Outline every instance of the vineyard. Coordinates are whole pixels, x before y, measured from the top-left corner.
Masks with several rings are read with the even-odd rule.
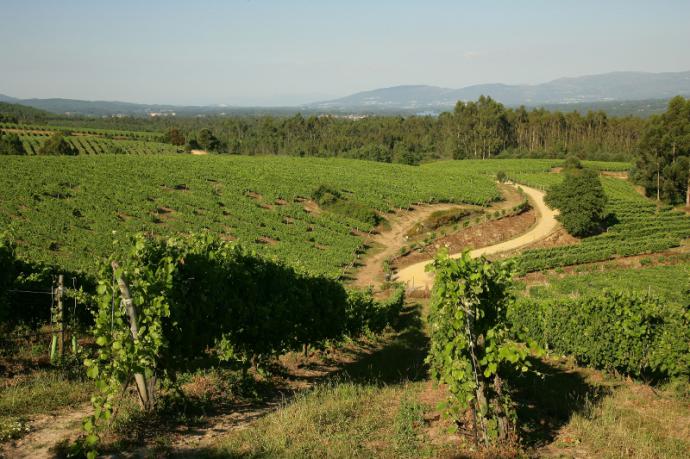
[[[0,131],[17,134],[27,155],[38,155],[41,148],[46,141],[55,134],[62,133],[69,144],[81,155],[123,154],[140,155],[153,155],[182,153],[185,149],[163,142],[162,135],[158,133],[96,129],[80,129],[64,128],[53,126],[42,126],[20,125],[5,123],[0,123]]]
[[[5,123],[0,122],[0,130],[17,133],[19,135],[24,135],[42,137],[47,137],[55,133],[68,132],[78,136],[86,136],[124,140],[158,141],[162,140],[162,134],[156,132],[115,130],[111,129],[83,128],[68,126],[35,125],[25,124]]]
[[[234,404],[246,385],[273,384],[295,390],[312,387],[246,430],[223,434],[229,443],[211,444],[211,451],[220,455],[299,456],[302,447],[271,443],[270,429],[289,429],[311,421],[281,417],[292,409],[314,411],[315,432],[331,411],[357,417],[350,396],[367,406],[381,380],[401,388],[391,401],[395,418],[377,413],[377,424],[395,426],[396,450],[416,458],[435,446],[417,441],[428,422],[469,448],[523,448],[538,448],[549,427],[533,423],[524,410],[564,411],[561,394],[552,408],[547,400],[526,398],[525,391],[548,391],[563,367],[546,354],[567,355],[586,370],[665,382],[688,376],[688,274],[685,254],[655,256],[656,265],[637,270],[585,267],[570,277],[556,273],[515,299],[514,275],[668,249],[690,237],[689,219],[685,214],[654,205],[624,180],[602,177],[611,215],[608,231],[567,246],[528,250],[509,263],[439,256],[433,264],[438,278],[428,305],[429,341],[421,330],[421,310],[407,302],[403,288],[388,282],[380,292],[348,290],[343,283],[369,249],[366,233],[386,230],[387,222],[418,203],[456,203],[487,206],[501,199],[495,177],[501,172],[514,181],[543,188],[562,181],[558,160],[449,161],[410,166],[331,158],[158,155],[117,155],[90,153],[73,157],[4,157],[0,186],[0,227],[8,233],[0,239],[1,291],[11,292],[0,297],[0,326],[35,331],[56,330],[34,318],[48,315],[34,306],[19,309],[22,291],[45,286],[57,272],[80,280],[65,295],[75,308],[64,316],[78,324],[72,333],[89,334],[72,345],[73,356],[52,361],[58,371],[68,371],[74,358],[90,382],[79,381],[86,394],[76,400],[92,399],[72,451],[90,456],[128,442],[157,441],[136,439],[122,426],[138,418],[149,422],[176,413],[161,430],[189,423],[187,409],[206,410],[215,399],[233,418],[241,413]],[[338,361],[342,346],[350,347],[343,368],[360,358],[364,381],[375,381],[369,391],[362,392],[356,375],[348,386],[335,383],[331,392],[303,375]],[[7,414],[0,414],[1,438],[22,438],[25,412],[15,401],[28,399],[22,382],[0,398]],[[68,140],[83,151],[98,143],[164,144],[73,135]],[[448,389],[434,389],[434,406],[418,402],[422,390],[428,396],[427,364],[431,378]],[[600,171],[624,171],[630,165],[621,163],[585,163]],[[367,425],[366,436],[351,435],[362,445],[373,430]],[[222,394],[207,392],[215,385],[223,387]],[[252,427],[265,434],[248,438]],[[63,381],[44,383],[50,389]]]
[[[583,239],[578,244],[524,251],[518,258],[522,273],[566,266],[607,260],[619,257],[658,252],[679,246],[684,239],[690,238],[690,218],[684,213],[663,206],[659,208],[651,201],[640,195],[628,181],[606,177],[601,177],[605,192],[609,198],[608,212],[610,217],[611,224],[603,234]],[[515,180],[533,186],[547,188],[563,179],[557,174],[530,174],[520,173],[515,175]]]
[[[82,155],[121,154],[133,154],[137,155],[148,154],[166,154],[178,153],[182,151],[179,147],[159,142],[135,140],[116,140],[105,138],[90,136],[73,136],[66,136],[66,140]],[[19,137],[28,155],[38,155],[42,145],[48,137],[37,135],[23,135]]]
[[[597,290],[611,289],[641,293],[650,293],[675,303],[682,303],[690,291],[690,258],[684,254],[674,257],[661,257],[664,262],[674,262],[678,259],[678,264],[643,267],[635,269],[615,267],[601,271],[586,271],[562,278],[557,274],[548,278],[548,286],[534,286],[529,289],[529,296],[541,299],[557,298],[564,296],[582,296],[592,289]],[[651,258],[642,258],[643,262],[651,262]]]
[[[369,208],[384,215],[395,208],[406,208],[416,202],[452,201],[479,204],[498,199],[498,192],[491,176],[477,175],[471,168],[461,172],[440,169],[331,159],[325,160],[282,157],[211,157],[167,156],[145,157],[104,155],[91,157],[59,158],[36,157],[3,159],[4,171],[1,180],[0,225],[10,231],[18,241],[18,254],[22,259],[61,265],[64,269],[94,272],[93,257],[106,256],[116,237],[141,231],[165,235],[207,229],[229,240],[239,240],[245,245],[316,272],[338,277],[364,243],[355,231],[366,232],[372,228],[370,223],[344,214],[321,210],[311,202],[311,194],[322,184],[338,189],[346,200]]]

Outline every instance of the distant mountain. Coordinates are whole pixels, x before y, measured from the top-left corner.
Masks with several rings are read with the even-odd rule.
[[[256,116],[266,114],[293,114],[303,109],[294,107],[236,107],[219,105],[199,106],[185,106],[150,104],[144,104],[114,101],[92,101],[56,98],[42,99],[35,98],[27,99],[19,99],[0,94],[0,102],[13,103],[35,108],[59,115],[108,117],[115,116],[179,116],[183,117],[225,115],[249,115]],[[306,108],[305,112],[312,112]]]
[[[455,89],[421,85],[398,86],[362,92],[334,100],[290,107],[232,107],[216,105],[204,106],[182,106],[132,103],[112,101],[89,101],[70,99],[18,99],[0,94],[0,102],[18,103],[62,115],[109,116],[127,115],[132,116],[190,116],[243,115],[256,116],[265,114],[288,115],[300,112],[304,114],[397,114],[436,113],[451,110],[458,101],[475,100],[482,95],[487,95],[508,106],[557,107],[562,111],[599,109],[618,115],[634,114],[642,117],[662,111],[668,99],[676,95],[690,96],[690,71],[661,73],[619,72],[570,78],[562,78],[545,83],[533,85],[482,84]]]
[[[502,103],[511,106],[523,105],[530,106],[537,106],[559,104],[575,104],[614,101],[633,101],[655,99],[667,99],[676,95],[690,95],[690,71],[669,73],[621,72],[570,78],[563,78],[540,84],[528,85],[484,84],[455,89],[430,86],[399,86],[362,92],[338,99],[307,105],[311,108],[334,109],[395,109],[446,110],[455,105],[457,101],[475,100],[482,95],[487,95]]]
[[[14,103],[18,101],[19,99],[14,98],[3,94],[0,94],[0,102],[10,103]]]

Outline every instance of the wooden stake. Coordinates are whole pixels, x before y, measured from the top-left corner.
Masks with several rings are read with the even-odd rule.
[[[64,343],[65,339],[64,332],[64,314],[62,298],[64,290],[64,277],[61,273],[58,277],[58,284],[56,292],[57,301],[56,314],[58,337],[58,351],[61,359],[64,355]]]
[[[124,306],[129,318],[131,336],[134,341],[138,341],[138,322],[136,309],[133,303],[126,279],[123,274],[116,275],[116,279],[121,296],[121,301]],[[135,373],[134,378],[138,391],[140,404],[144,410],[150,411],[154,405],[153,391],[154,379],[147,381],[147,378],[142,373]],[[119,264],[114,261],[111,264],[114,274],[119,270]]]

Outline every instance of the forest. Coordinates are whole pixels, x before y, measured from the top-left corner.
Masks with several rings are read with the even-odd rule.
[[[690,101],[680,96],[671,99],[666,112],[647,119],[632,117],[611,117],[601,111],[587,113],[550,111],[544,109],[508,108],[488,97],[482,96],[476,101],[458,102],[454,110],[435,116],[372,116],[344,117],[332,115],[275,117],[271,116],[252,117],[140,118],[135,117],[101,118],[66,117],[12,104],[0,104],[0,154],[62,154],[54,148],[41,148],[47,134],[65,137],[76,154],[124,153],[170,153],[197,150],[213,153],[255,156],[282,155],[305,157],[336,157],[412,165],[447,159],[531,158],[561,159],[570,156],[586,160],[631,162],[634,166],[629,173],[633,181],[644,188],[646,195],[671,204],[690,203],[687,184],[690,165]],[[55,145],[66,144],[57,138],[47,142]]]
[[[209,129],[218,140],[213,147],[216,151],[247,155],[280,154],[300,156],[338,156],[359,159],[412,164],[439,159],[483,159],[497,157],[564,157],[572,153],[584,159],[601,160],[630,160],[634,154],[638,140],[646,124],[644,119],[632,117],[609,117],[603,112],[590,112],[586,114],[553,112],[542,109],[508,108],[488,97],[481,97],[476,101],[458,103],[453,112],[443,113],[439,116],[375,116],[356,119],[329,115],[304,117],[300,114],[281,118],[267,116],[258,118],[238,117],[226,117],[161,120],[170,129],[177,129],[187,138],[196,139],[203,129]]]
[[[648,120],[635,117],[612,117],[601,111],[587,113],[550,111],[544,109],[510,108],[482,95],[477,101],[459,102],[453,111],[434,116],[348,116],[332,115],[252,116],[176,117],[158,118],[124,117],[100,118],[66,117],[12,104],[2,104],[0,122],[8,123],[61,125],[69,128],[110,129],[136,131],[174,132],[176,143],[182,140],[223,153],[252,155],[273,154],[303,156],[334,156],[411,164],[438,159],[476,159],[497,157],[562,157],[573,154],[585,159],[600,160],[630,160]],[[211,143],[200,138],[203,132],[212,132]]]

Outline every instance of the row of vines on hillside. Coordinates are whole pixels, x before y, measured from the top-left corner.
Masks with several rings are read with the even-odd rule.
[[[446,384],[450,393],[445,412],[458,424],[472,424],[476,443],[487,445],[497,442],[514,442],[517,436],[515,411],[506,378],[511,371],[526,372],[530,365],[527,358],[531,351],[527,345],[511,340],[506,314],[514,299],[511,293],[511,269],[509,265],[498,263],[489,263],[484,258],[472,259],[466,251],[461,258],[452,259],[442,252],[433,262],[432,269],[436,274],[429,318],[431,345],[427,360],[430,365],[432,377],[440,383]]]
[[[150,408],[155,404],[154,392],[156,381],[165,380],[174,384],[176,374],[201,360],[232,361],[245,366],[287,351],[301,349],[306,345],[320,346],[326,342],[371,331],[380,331],[399,314],[405,298],[400,288],[387,302],[374,301],[371,292],[348,292],[337,281],[324,277],[306,275],[273,259],[262,258],[233,243],[225,242],[206,233],[183,238],[155,239],[136,236],[130,250],[118,253],[102,269],[97,289],[98,301],[93,330],[98,353],[86,362],[88,375],[97,380],[100,393],[94,399],[95,415],[84,424],[88,432],[87,443],[92,448],[98,440],[94,426],[111,416],[113,402],[122,385],[133,379],[137,384],[143,407]]]
[[[541,346],[558,353],[572,355],[586,365],[636,376],[670,377],[690,375],[690,303],[678,304],[663,301],[651,294],[605,292],[598,295],[588,295],[577,298],[560,298],[549,301],[526,299],[516,302],[509,310],[509,317],[515,334],[535,339]]]
[[[529,356],[541,356],[544,349],[563,355],[571,355],[581,364],[636,377],[651,378],[658,381],[690,376],[690,302],[676,303],[661,300],[648,293],[624,293],[608,292],[576,298],[560,297],[547,302],[527,298],[516,300],[513,295],[512,266],[503,262],[491,263],[482,258],[472,260],[467,253],[455,261],[441,252],[430,267],[436,275],[429,315],[431,345],[427,359],[433,379],[446,386],[450,394],[444,410],[458,425],[471,426],[468,430],[474,432],[476,443],[487,445],[515,441],[517,437],[515,408],[511,396],[511,383],[516,375],[529,370]]]

